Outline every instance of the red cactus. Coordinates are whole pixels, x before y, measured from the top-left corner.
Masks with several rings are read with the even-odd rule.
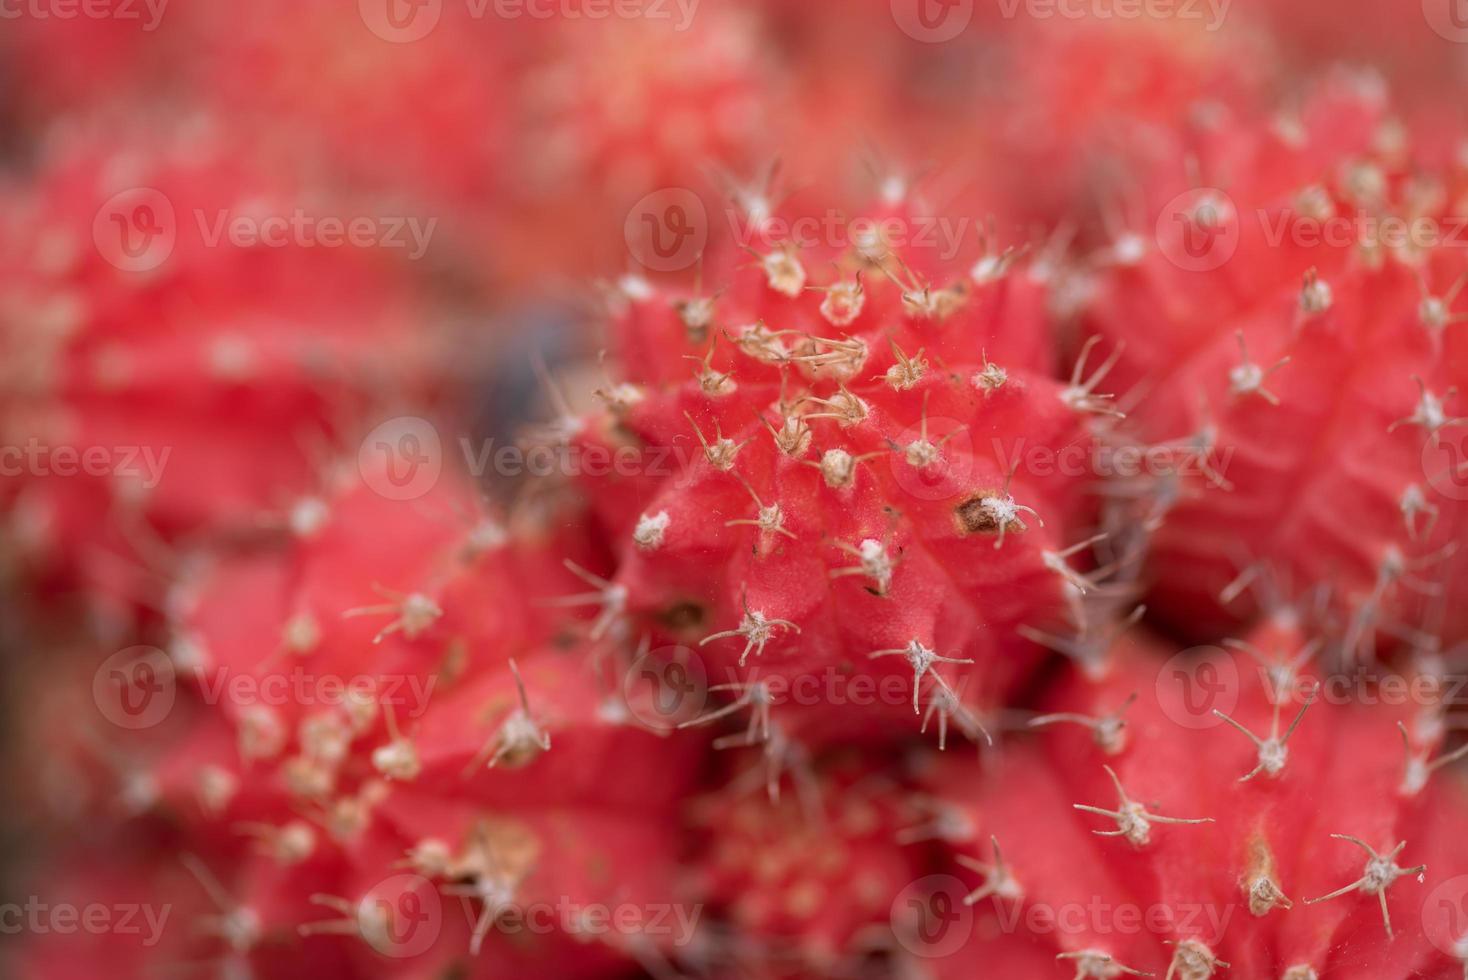
[[[692,820],[706,840],[705,890],[738,932],[729,952],[742,968],[773,976],[811,976],[854,971],[862,956],[880,953],[894,898],[921,872],[920,855],[903,845],[902,835],[917,821],[917,809],[896,791],[898,787],[856,753],[830,759],[796,779],[793,790],[773,805],[744,778],[692,803]]]
[[[1445,235],[1429,240],[1420,236],[1453,226],[1445,178],[1413,172],[1379,91],[1366,82],[1338,79],[1288,124],[1231,136],[1201,156],[1202,173],[1222,176],[1220,188],[1196,190],[1161,184],[1156,200],[1180,193],[1157,212],[1155,248],[1138,232],[1117,240],[1084,312],[1086,324],[1126,350],[1117,369],[1118,390],[1132,389],[1131,423],[1146,442],[1186,439],[1207,452],[1215,471],[1173,481],[1181,493],[1154,541],[1153,606],[1192,635],[1204,638],[1225,628],[1229,613],[1248,616],[1251,603],[1237,592],[1250,578],[1269,577],[1276,600],[1297,598],[1307,588],[1329,588],[1352,656],[1366,656],[1412,622],[1451,638],[1462,634],[1461,617],[1423,613],[1461,520],[1455,461],[1455,396],[1464,363],[1454,307],[1462,251]]]
[[[832,233],[857,236],[853,249],[838,240],[806,251],[776,240],[707,292],[662,291],[642,282],[623,283],[613,322],[615,385],[601,392],[609,410],[597,418],[563,420],[553,435],[589,461],[594,453],[626,463],[582,481],[621,558],[616,576],[601,590],[607,619],[672,643],[697,643],[709,676],[763,698],[770,682],[795,685],[864,678],[881,686],[875,706],[856,710],[854,690],[837,693],[801,712],[798,693],[786,714],[811,738],[862,733],[886,737],[888,719],[923,712],[955,715],[972,735],[978,726],[965,710],[1015,686],[1035,660],[1035,648],[1013,634],[1016,626],[1053,628],[1084,583],[1065,561],[1086,530],[1079,490],[1092,478],[1085,413],[1105,404],[1093,376],[1069,386],[1051,379],[1040,313],[1042,271],[993,252],[982,253],[967,276],[933,248],[895,248],[861,230],[885,226],[890,234],[913,234],[922,219],[919,205],[900,205]],[[897,696],[889,682],[907,676]]]
[[[12,501],[16,539],[49,564],[88,567],[93,586],[137,599],[144,586],[100,565],[99,549],[150,564],[157,558],[135,555],[147,524],[170,539],[184,534],[233,535],[256,532],[263,517],[313,487],[332,441],[353,439],[369,406],[418,388],[426,363],[420,340],[411,339],[414,293],[393,257],[361,247],[328,248],[304,241],[257,243],[230,239],[226,223],[290,214],[307,204],[298,186],[232,157],[227,138],[172,130],[145,146],[105,128],[57,131],[37,177],[11,189],[2,238],[8,264],[0,299],[8,380],[0,417],[8,447],[6,496]]]
[[[814,3],[788,9],[619,4],[264,3],[240,15],[204,2],[172,19],[150,65],[108,25],[79,25],[73,50],[112,68],[105,107],[92,78],[58,84],[44,24],[24,24],[37,83],[9,103],[18,127],[0,230],[0,448],[3,452],[6,548],[129,615],[82,619],[49,588],[14,597],[0,639],[58,654],[7,717],[27,736],[11,795],[61,855],[30,901],[105,919],[80,937],[45,919],[14,960],[26,976],[149,978],[184,967],[236,980],[865,976],[1450,980],[1468,969],[1468,797],[1452,769],[1468,755],[1453,714],[1463,638],[1464,422],[1463,256],[1456,242],[1371,238],[1390,221],[1452,233],[1467,190],[1453,113],[1422,91],[1400,114],[1378,76],[1338,70],[1273,112],[1264,91],[1297,81],[1266,59],[1273,39],[1234,31],[1204,46],[1182,12],[1133,30],[1021,3]],[[522,304],[546,268],[624,267],[624,247],[643,268],[607,286],[603,337],[572,336],[562,349],[604,350],[596,392],[536,364],[554,416],[519,440],[536,481],[511,488],[499,450],[448,430],[438,346],[417,289],[505,283],[495,302]],[[452,255],[413,265],[384,248],[235,239],[239,225],[304,211],[339,218],[381,192],[454,222]],[[117,463],[75,477],[25,457],[26,446],[150,450],[161,468],[142,490]],[[876,204],[850,216],[835,156],[866,135],[901,164],[876,164]],[[36,126],[34,116],[80,100],[89,121]],[[740,183],[782,141],[795,144],[762,182]],[[475,487],[444,456],[455,445],[483,469]],[[784,169],[817,182],[788,196],[776,185]],[[731,204],[694,192],[711,171]],[[140,909],[144,935],[106,917]]]
[[[296,976],[318,961],[344,963],[342,975],[423,975],[472,963],[476,976],[551,969],[568,976],[602,976],[630,961],[656,961],[697,924],[697,907],[679,902],[677,807],[696,773],[706,740],[694,734],[671,741],[637,722],[635,691],[623,694],[619,677],[588,665],[571,623],[533,613],[576,580],[564,563],[596,565],[575,522],[495,524],[467,519],[472,496],[446,479],[420,500],[398,501],[379,496],[380,474],[371,471],[315,501],[319,518],[275,550],[225,559],[175,595],[172,667],[181,682],[152,746],[144,733],[130,751],[152,755],[130,797],[135,821],[165,820],[173,844],[217,911],[199,922],[215,931],[209,954],[265,972],[280,944],[305,951],[281,975]],[[169,951],[187,947],[188,922],[169,933]]]
[[[1444,689],[1428,674],[1396,679],[1422,695],[1418,704],[1398,706],[1371,681],[1348,687],[1295,658],[1305,639],[1296,627],[1268,627],[1232,652],[1199,650],[1164,659],[1151,641],[1122,646],[1096,678],[1074,673],[1032,724],[1051,727],[1044,747],[1012,746],[990,774],[972,773],[972,765],[946,764],[930,776],[955,832],[956,862],[981,873],[969,898],[974,928],[995,937],[941,963],[940,975],[961,975],[964,963],[992,948],[1032,949],[1071,962],[1077,977],[1112,977],[1135,972],[1191,978],[1231,975],[1252,977],[1379,976],[1456,976],[1463,966],[1424,927],[1425,897],[1465,870],[1450,841],[1462,832],[1462,788],[1438,777]]]

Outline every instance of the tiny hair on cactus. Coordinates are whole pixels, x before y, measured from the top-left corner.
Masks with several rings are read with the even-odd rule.
[[[505,717],[493,735],[466,769],[466,774],[486,765],[491,769],[503,763],[513,767],[523,766],[551,748],[551,737],[534,718],[524,683],[515,660],[511,659],[508,665],[513,675],[519,704]]]
[[[1354,891],[1376,896],[1379,901],[1384,925],[1388,938],[1393,938],[1393,930],[1386,898],[1386,891],[1401,877],[1417,876],[1420,883],[1427,865],[1420,865],[1410,868],[1402,868],[1396,863],[1396,859],[1406,847],[1406,841],[1400,842],[1388,853],[1383,856],[1361,839],[1349,835],[1331,834],[1333,838],[1353,843],[1367,853],[1369,857],[1361,878],[1354,882],[1324,896],[1305,900],[1305,904],[1309,905],[1340,897]]]
[[[1270,732],[1268,739],[1261,738],[1218,709],[1213,709],[1213,714],[1237,729],[1254,743],[1258,750],[1258,766],[1240,778],[1240,782],[1247,782],[1262,773],[1271,778],[1277,778],[1284,769],[1288,756],[1287,744],[1313,701],[1316,693],[1312,690],[1282,736],[1279,730],[1281,701],[1274,701]]]
[[[869,654],[869,658],[877,658],[900,655],[907,659],[913,670],[913,712],[918,715],[923,678],[927,675],[931,675],[936,686],[946,693],[952,694],[951,688],[933,666],[939,663],[962,664],[972,664],[972,660],[941,656],[918,640],[914,639],[902,648],[875,651]]]
[[[762,656],[767,645],[775,636],[778,631],[788,631],[800,632],[800,626],[788,620],[767,618],[761,611],[750,609],[746,601],[745,609],[739,624],[736,628],[711,634],[700,641],[701,646],[721,639],[732,638],[744,638],[746,642],[739,658],[739,665],[743,666],[751,652],[757,657]]]
[[[1116,821],[1117,829],[1112,831],[1092,830],[1099,836],[1124,837],[1136,847],[1145,847],[1151,840],[1151,823],[1174,824],[1198,824],[1215,822],[1212,817],[1196,818],[1180,818],[1163,816],[1150,811],[1146,806],[1130,798],[1111,766],[1104,766],[1105,771],[1114,785],[1119,801],[1118,808],[1114,810],[1083,804],[1074,804],[1075,809],[1108,817]]]
[[[393,614],[395,618],[375,636],[373,642],[378,643],[395,632],[402,632],[405,638],[413,640],[432,627],[443,613],[438,604],[428,596],[417,592],[405,594],[377,587],[378,594],[393,601],[386,604],[356,608],[344,611],[343,616],[349,617]]]

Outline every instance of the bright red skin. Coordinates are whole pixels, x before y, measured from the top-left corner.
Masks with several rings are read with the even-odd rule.
[[[862,940],[888,922],[894,897],[922,872],[921,852],[898,841],[901,832],[917,823],[922,814],[906,795],[873,771],[869,760],[855,754],[838,755],[804,776],[816,800],[814,813],[797,782],[773,803],[760,792],[740,792],[733,785],[692,801],[690,821],[698,827],[704,854],[702,882],[707,900],[725,911],[750,959],[748,966],[762,976],[805,977],[852,970],[862,951]],[[732,772],[761,765],[752,753],[738,759]]]
[[[1151,560],[1153,611],[1186,636],[1206,639],[1275,601],[1293,601],[1309,588],[1327,585],[1344,624],[1375,610],[1379,622],[1427,623],[1451,642],[1465,627],[1450,599],[1446,622],[1405,582],[1372,601],[1380,568],[1394,547],[1407,558],[1432,555],[1457,534],[1464,516],[1459,493],[1443,493],[1439,471],[1450,463],[1424,453],[1430,438],[1456,443],[1461,434],[1448,427],[1432,438],[1418,425],[1393,425],[1413,414],[1418,398],[1414,375],[1439,397],[1463,380],[1468,362],[1460,329],[1450,326],[1435,336],[1419,319],[1423,297],[1446,295],[1461,270],[1461,249],[1448,243],[1429,250],[1418,268],[1391,254],[1378,269],[1351,248],[1300,238],[1316,227],[1297,212],[1296,195],[1312,184],[1329,189],[1332,208],[1344,218],[1375,213],[1353,202],[1344,174],[1364,161],[1381,172],[1393,201],[1407,193],[1408,166],[1374,143],[1389,109],[1369,84],[1335,77],[1299,113],[1304,143],[1290,146],[1264,120],[1204,149],[1200,169],[1231,197],[1240,236],[1236,252],[1214,270],[1193,271],[1173,264],[1177,241],[1164,239],[1136,264],[1100,271],[1082,319],[1088,328],[1127,348],[1114,380],[1118,391],[1136,391],[1128,430],[1149,444],[1184,438],[1211,424],[1216,429],[1214,461],[1233,490],[1211,486],[1197,474],[1184,480],[1188,491],[1156,536]],[[1231,391],[1231,370],[1241,363],[1238,333],[1242,332],[1251,362],[1266,370],[1289,358],[1264,384],[1281,403]],[[1255,562],[1267,568],[1274,591],[1248,593],[1224,609],[1219,593]],[[1312,268],[1333,292],[1333,305],[1312,317],[1299,312],[1302,281]],[[1422,514],[1415,535],[1401,512],[1402,495],[1414,484],[1441,513],[1431,533]],[[1181,166],[1162,168],[1152,207],[1186,191]],[[1391,640],[1352,629],[1353,655],[1368,657]],[[1418,579],[1452,583],[1449,565],[1429,563],[1414,573]],[[1448,417],[1462,410],[1455,399],[1446,400]],[[1153,210],[1148,218],[1164,221],[1170,212]]]
[[[956,843],[962,852],[989,861],[993,834],[1030,907],[1092,910],[1036,934],[1020,924],[941,962],[940,976],[960,976],[963,963],[1014,947],[1063,952],[1097,948],[1133,969],[1166,972],[1174,950],[1162,942],[1198,938],[1239,977],[1278,978],[1291,966],[1310,965],[1323,976],[1448,977],[1463,969],[1430,944],[1420,924],[1422,903],[1435,884],[1455,878],[1468,867],[1451,841],[1462,836],[1463,790],[1452,775],[1437,774],[1419,795],[1401,795],[1405,760],[1395,721],[1416,725],[1415,710],[1327,697],[1312,705],[1287,745],[1290,753],[1280,776],[1236,782],[1256,765],[1256,749],[1243,735],[1216,718],[1210,727],[1183,727],[1176,719],[1207,722],[1207,712],[1185,700],[1210,689],[1186,688],[1170,672],[1194,669],[1148,640],[1121,644],[1102,677],[1090,681],[1075,671],[1049,698],[1046,709],[1100,716],[1113,712],[1134,692],[1121,753],[1104,753],[1082,726],[1058,725],[1036,745],[1012,746],[987,778],[960,763],[939,768],[933,776],[939,795],[970,821],[972,836]],[[1330,833],[1357,835],[1379,850],[1407,840],[1400,865],[1428,864],[1425,883],[1403,876],[1386,893],[1397,938],[1389,944],[1375,897],[1352,895],[1315,905],[1303,904],[1360,878],[1366,854]],[[1225,704],[1231,717],[1255,733],[1269,734],[1271,710],[1255,660],[1215,650],[1234,669],[1206,700]],[[1092,831],[1117,829],[1114,820],[1072,809],[1077,802],[1114,809],[1117,795],[1102,765],[1113,767],[1130,797],[1163,816],[1215,819],[1204,825],[1152,824],[1150,844],[1137,848],[1124,838],[1099,838]],[[1254,840],[1266,841],[1276,863],[1275,879],[1295,905],[1252,915],[1241,890]],[[1264,629],[1249,639],[1264,649],[1295,653],[1303,637],[1296,629]],[[1125,906],[1175,917],[1167,924],[1122,932],[1118,910]],[[1282,729],[1288,726],[1318,674],[1306,667],[1283,714]],[[1010,899],[984,899],[979,906],[1004,921],[1016,914]],[[977,888],[978,877],[956,870]],[[1377,973],[1357,974],[1367,962]]]
[[[432,838],[460,851],[482,820],[509,822],[539,842],[513,892],[518,906],[601,903],[651,914],[684,892],[677,807],[693,786],[709,741],[702,732],[668,739],[619,711],[621,675],[597,668],[574,635],[579,620],[542,611],[541,602],[576,588],[562,558],[595,567],[584,530],[563,513],[539,528],[518,522],[502,544],[468,553],[474,496],[447,476],[428,497],[409,501],[386,500],[356,480],[327,498],[329,519],[314,533],[275,550],[223,560],[178,603],[178,633],[206,652],[197,678],[182,669],[178,704],[162,727],[135,735],[143,746],[156,737],[148,772],[156,807],[143,800],[137,822],[167,822],[173,853],[198,852],[233,900],[261,915],[267,940],[246,954],[253,969],[291,978],[330,960],[329,976],[353,977],[428,977],[456,965],[478,978],[534,969],[585,978],[621,975],[629,962],[677,939],[674,934],[569,936],[556,918],[551,932],[489,934],[478,958],[468,956],[469,930],[480,904],[444,894],[434,942],[409,956],[381,955],[356,936],[297,936],[298,928],[341,916],[307,900],[318,893],[358,901],[393,876],[421,871],[443,886],[437,872],[404,865],[410,850]],[[422,770],[411,777],[384,779],[374,753],[392,738],[383,706],[351,732],[324,794],[305,788],[289,772],[316,751],[300,723],[353,716],[325,699],[265,701],[283,729],[283,745],[253,759],[239,736],[257,702],[221,684],[245,675],[259,680],[298,671],[314,680],[310,692],[326,699],[320,680],[373,676],[389,684],[397,730],[413,745]],[[443,615],[414,638],[395,632],[373,643],[392,615],[342,618],[345,610],[382,601],[371,589],[378,580],[441,601]],[[513,661],[526,688],[531,716],[552,747],[486,768],[486,748],[520,705]],[[251,827],[281,827],[303,819],[315,829],[311,851],[293,863],[257,847]],[[191,956],[219,954],[218,943],[196,941],[181,910],[166,947],[141,957],[152,969],[187,942]],[[294,654],[281,646],[285,620],[306,610],[316,616],[320,635],[312,649]],[[205,769],[232,777],[235,789],[209,806],[203,794]],[[346,801],[373,797],[359,823],[332,817]],[[281,941],[295,958],[279,968],[269,965]],[[209,909],[193,898],[179,908]]]
[[[258,536],[262,522],[317,485],[328,446],[353,439],[373,403],[419,387],[427,368],[426,347],[411,329],[416,320],[414,294],[392,257],[362,249],[212,245],[199,227],[247,207],[288,215],[300,202],[300,187],[238,155],[219,137],[156,133],[138,143],[104,126],[57,135],[37,179],[10,189],[16,204],[0,233],[0,247],[10,258],[0,292],[5,353],[21,376],[0,407],[7,445],[90,448],[140,447],[161,463],[161,480],[150,490],[140,478],[28,474],[6,488],[20,516],[15,532],[38,570],[57,567],[106,598],[157,603],[149,576],[169,573],[139,543],[159,534],[169,541]],[[173,251],[152,271],[123,272],[94,243],[94,219],[114,192],[140,186],[155,188],[172,204],[178,236]],[[37,316],[48,309],[52,330],[42,330]],[[134,454],[131,465],[143,477],[143,457]]]
[[[798,624],[741,667],[744,639],[717,640],[698,649],[711,681],[726,683],[776,674],[785,679],[913,676],[905,657],[869,661],[872,651],[904,647],[914,638],[943,655],[977,661],[975,667],[939,666],[953,682],[978,686],[978,699],[1014,688],[1037,658],[1034,647],[1011,639],[1015,625],[1052,626],[1065,615],[1060,577],[1041,564],[1041,549],[1058,551],[1082,536],[1085,518],[1082,489],[1092,477],[1085,417],[1061,402],[1061,386],[1046,377],[1050,358],[1039,321],[1041,285],[1021,266],[988,285],[967,284],[970,296],[949,318],[928,320],[904,312],[900,291],[873,267],[863,271],[864,308],[851,324],[839,328],[822,317],[818,291],[791,298],[772,289],[760,269],[734,269],[716,305],[712,370],[733,377],[735,391],[712,395],[691,378],[710,341],[691,339],[674,304],[690,294],[667,291],[629,300],[613,321],[615,377],[636,386],[640,400],[579,424],[573,443],[579,452],[630,453],[634,464],[583,479],[585,491],[622,555],[615,582],[628,590],[627,608],[638,628],[653,628],[658,642],[692,644],[717,631],[737,628],[745,608]],[[865,363],[845,382],[868,412],[860,421],[810,419],[810,444],[794,457],[779,448],[761,420],[780,426],[781,370],[738,350],[730,337],[754,321],[818,337],[856,339],[866,346]],[[866,710],[821,703],[790,714],[806,738],[886,736],[912,712],[910,687]],[[1036,508],[1045,526],[1024,513],[1025,531],[1011,526],[1000,549],[994,532],[964,533],[956,509],[975,492],[1000,493],[1010,465],[1018,468],[1010,491],[1017,502]],[[831,572],[857,563],[836,542],[854,546],[867,539],[884,543],[897,562],[888,595],[878,595],[868,577],[831,578]],[[851,485],[832,488],[816,465],[833,448],[876,457],[858,464]],[[919,439],[925,401],[931,443],[948,436],[940,463],[914,468],[897,449]],[[741,479],[783,512],[783,527],[796,538],[726,522],[753,518],[757,509]],[[883,378],[898,362],[892,343],[911,357],[924,348],[929,370],[914,385],[898,391]],[[902,257],[937,289],[960,279],[931,250],[915,249]],[[731,474],[707,460],[687,413],[704,436],[744,442]],[[832,379],[807,379],[791,365],[784,399],[840,395]],[[640,517],[667,513],[669,527],[657,547],[636,546],[632,538]],[[984,366],[982,352],[1009,371],[1007,383],[986,394],[969,379]],[[673,610],[696,610],[682,629],[659,626]],[[820,253],[799,257],[819,282]],[[1054,457],[1067,451],[1080,462],[1055,467]],[[896,208],[889,216],[912,221],[912,214]],[[1037,450],[1053,465],[1031,464]]]

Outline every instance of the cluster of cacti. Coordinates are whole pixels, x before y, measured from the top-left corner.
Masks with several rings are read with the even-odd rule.
[[[597,18],[590,0],[549,5],[276,5],[244,13],[202,4],[140,40],[98,24],[24,23],[19,60],[44,84],[13,106],[26,151],[0,188],[2,561],[17,651],[40,651],[14,685],[15,809],[41,858],[0,901],[0,930],[25,934],[5,965],[21,977],[448,978],[816,977],[1322,980],[1468,977],[1468,792],[1460,780],[1468,462],[1463,461],[1468,182],[1450,106],[1419,89],[1397,102],[1376,73],[1286,64],[1308,46],[1256,12],[1239,35],[1206,36],[1177,21],[1055,23],[976,8],[968,32],[940,40],[919,4],[663,6],[673,19]],[[584,321],[506,281],[545,282],[552,262],[602,269]],[[391,223],[443,213],[445,231],[419,254],[389,243]],[[113,67],[112,88],[54,71],[58,49]],[[332,244],[324,218],[356,216],[364,236]],[[498,297],[494,324],[460,322],[483,296]]]

